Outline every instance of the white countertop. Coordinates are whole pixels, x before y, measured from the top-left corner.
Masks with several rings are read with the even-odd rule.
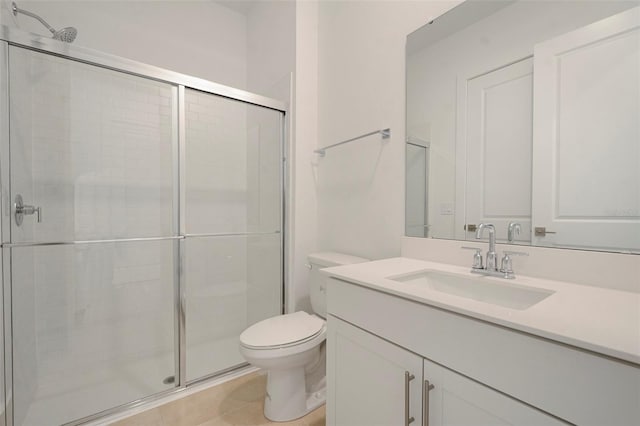
[[[356,264],[327,268],[322,271],[331,276],[404,298],[500,325],[640,365],[640,294],[516,275],[516,280],[485,277],[506,283],[510,282],[555,291],[552,295],[525,310],[512,309],[434,290],[417,284],[394,281],[385,277],[427,270],[433,270],[478,277],[470,272],[470,268],[400,257]]]

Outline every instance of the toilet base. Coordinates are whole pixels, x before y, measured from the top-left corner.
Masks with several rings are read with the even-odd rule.
[[[289,421],[302,417],[312,411],[324,404],[326,400],[326,390],[322,389],[308,394],[305,389],[305,369],[303,365],[302,367],[284,370],[272,370],[268,371],[267,387],[266,391],[264,411],[265,417],[272,421],[280,422]]]

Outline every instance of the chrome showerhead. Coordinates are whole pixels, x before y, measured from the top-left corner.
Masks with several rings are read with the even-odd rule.
[[[53,38],[67,43],[72,43],[75,39],[77,35],[77,29],[73,27],[67,27],[57,31],[53,34]]]
[[[34,13],[18,8],[16,3],[12,1],[12,11],[15,17],[20,13],[36,19],[41,23],[53,34],[53,38],[67,43],[70,43],[74,41],[77,35],[77,30],[73,27],[67,27],[57,31],[53,28],[43,19],[39,16]]]

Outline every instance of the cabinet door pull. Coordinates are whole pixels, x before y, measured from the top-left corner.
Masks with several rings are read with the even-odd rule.
[[[407,426],[415,420],[415,418],[410,416],[410,381],[416,377],[408,371],[405,371],[405,426]]]
[[[434,385],[430,384],[429,380],[424,380],[423,387],[423,426],[429,426],[429,403],[430,401],[429,396],[430,390],[434,389]]]

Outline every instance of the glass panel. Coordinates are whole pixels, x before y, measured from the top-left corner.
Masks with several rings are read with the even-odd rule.
[[[187,238],[185,242],[186,264],[185,276],[186,282],[186,306],[187,380],[191,381],[198,378],[245,362],[239,351],[239,334],[250,325],[261,320],[281,313],[282,294],[281,253],[281,234],[265,235]]]
[[[172,145],[175,135],[174,123],[176,88],[166,84],[15,47],[10,47],[11,128],[11,200],[20,194],[25,204],[41,207],[42,223],[37,223],[35,214],[25,216],[20,227],[12,219],[12,241],[65,241],[173,235],[173,176]]]
[[[233,233],[248,232],[272,232],[280,229],[281,193],[281,166],[280,157],[281,137],[280,112],[192,90],[186,90],[186,228],[188,234]]]
[[[171,240],[157,241],[105,243],[11,248],[14,375],[14,415],[16,425],[61,424],[171,388],[174,384],[164,384],[163,379],[174,375],[174,325],[175,313],[174,294],[175,258],[178,242]]]

